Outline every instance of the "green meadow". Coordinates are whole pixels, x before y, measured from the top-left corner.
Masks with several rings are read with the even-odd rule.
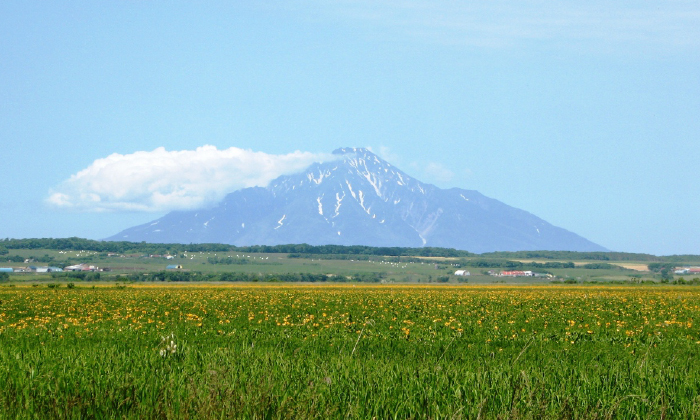
[[[0,418],[38,419],[53,418],[218,418],[269,419],[421,418],[443,419],[593,419],[700,418],[700,323],[700,291],[691,286],[441,285],[269,285],[131,285],[118,287],[80,283],[73,288],[20,285],[0,289]]]
[[[146,253],[112,254],[107,252],[41,249],[12,249],[5,258],[15,259],[0,263],[4,267],[51,266],[61,267],[82,263],[109,270],[100,274],[100,279],[110,281],[149,281],[143,274],[166,271],[168,266],[173,265],[183,267],[175,271],[192,273],[188,280],[217,281],[222,273],[242,273],[259,277],[260,281],[275,281],[274,275],[297,273],[328,275],[327,280],[335,282],[358,281],[389,283],[505,283],[591,282],[658,282],[662,280],[658,272],[649,271],[647,267],[650,262],[642,260],[610,260],[599,262],[577,258],[552,260],[473,256],[465,257],[440,257],[361,255],[326,255],[229,251],[219,252],[174,252],[171,259]],[[10,279],[17,282],[76,281],[66,274],[14,273]],[[500,272],[507,270],[529,270],[551,277],[522,278],[487,276],[488,271]],[[700,256],[691,261],[678,261],[676,265],[691,264],[700,265]],[[453,275],[458,270],[467,270],[472,275],[462,277]],[[681,276],[670,276],[667,280],[671,281]],[[686,276],[685,280],[691,281],[692,277]]]

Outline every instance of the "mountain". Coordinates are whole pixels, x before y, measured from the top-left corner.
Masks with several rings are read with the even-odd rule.
[[[602,247],[562,228],[556,227],[529,213],[485,196],[476,191],[453,188],[445,190],[416,180],[364,148],[342,148],[332,152],[339,158],[330,162],[312,164],[304,173],[276,178],[266,187],[247,188],[231,193],[213,208],[172,212],[150,223],[127,229],[106,240],[163,243],[223,243],[241,246],[288,244],[292,243],[417,247],[425,246],[453,248],[479,253],[494,251],[540,250],[605,251]]]

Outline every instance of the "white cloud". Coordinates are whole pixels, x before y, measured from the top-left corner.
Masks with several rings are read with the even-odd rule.
[[[96,160],[90,165],[49,191],[49,196],[46,200],[51,206],[82,211],[164,211],[198,208],[221,200],[226,194],[242,188],[267,185],[270,181],[281,175],[300,172],[314,162],[335,159],[332,155],[297,151],[283,155],[275,155],[232,147],[224,150],[219,150],[214,146],[205,145],[194,150],[168,151],[163,147],[150,151],[140,151],[130,154],[115,154]]]

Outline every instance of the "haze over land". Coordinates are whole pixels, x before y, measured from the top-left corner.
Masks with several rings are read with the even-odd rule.
[[[447,2],[312,2],[229,4],[225,2],[156,4],[143,2],[66,2],[55,4],[9,1],[0,3],[0,135],[4,148],[0,176],[4,186],[0,209],[0,237],[84,237],[98,239],[161,217],[170,211],[212,206],[233,190],[266,185],[274,178],[299,172],[340,145],[365,146],[417,179],[444,188],[473,189],[614,250],[660,254],[697,254],[700,246],[700,186],[693,156],[700,156],[700,6],[695,2],[628,2],[623,5],[597,2],[543,6],[534,2],[471,4]]]

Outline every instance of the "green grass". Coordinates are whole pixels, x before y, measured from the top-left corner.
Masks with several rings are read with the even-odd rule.
[[[0,418],[425,418],[516,419],[567,418],[590,419],[700,418],[700,331],[697,318],[700,307],[700,291],[690,287],[630,287],[494,286],[434,287],[406,286],[243,286],[203,286],[169,287],[142,286],[60,289],[17,287],[0,290]]]
[[[118,281],[108,276],[114,275],[161,271],[171,264],[182,265],[186,271],[218,274],[226,272],[238,272],[256,274],[274,274],[297,273],[330,274],[345,279],[355,274],[374,273],[382,273],[385,282],[437,282],[437,277],[450,276],[450,282],[467,281],[471,283],[485,283],[504,282],[516,284],[525,283],[547,283],[549,279],[539,278],[495,278],[481,273],[489,267],[464,267],[473,274],[467,278],[459,278],[453,275],[457,267],[451,266],[460,259],[434,259],[430,262],[408,262],[408,258],[402,257],[401,262],[397,264],[396,257],[385,257],[371,256],[372,261],[348,260],[323,260],[308,258],[287,258],[287,254],[259,254],[228,252],[205,252],[187,253],[184,259],[181,254],[170,260],[163,258],[144,258],[140,256],[108,257],[105,253],[38,249],[30,250],[12,249],[9,255],[19,255],[25,258],[33,257],[40,258],[47,256],[54,259],[53,262],[36,262],[32,265],[58,265],[83,262],[112,270],[106,275],[108,280]],[[654,279],[653,273],[629,270],[607,269],[587,269],[578,267],[563,269],[535,269],[534,271],[547,271],[561,278],[571,278],[580,282],[591,281],[624,281],[636,276],[645,279]],[[247,260],[249,264],[208,264],[208,258],[224,258],[228,256],[235,257]],[[41,279],[35,274],[13,275],[15,281],[36,281]],[[0,263],[3,266],[16,267],[29,265],[26,263]],[[466,259],[484,260],[480,256]],[[440,261],[436,270],[434,261]],[[492,268],[500,272],[503,268]]]

